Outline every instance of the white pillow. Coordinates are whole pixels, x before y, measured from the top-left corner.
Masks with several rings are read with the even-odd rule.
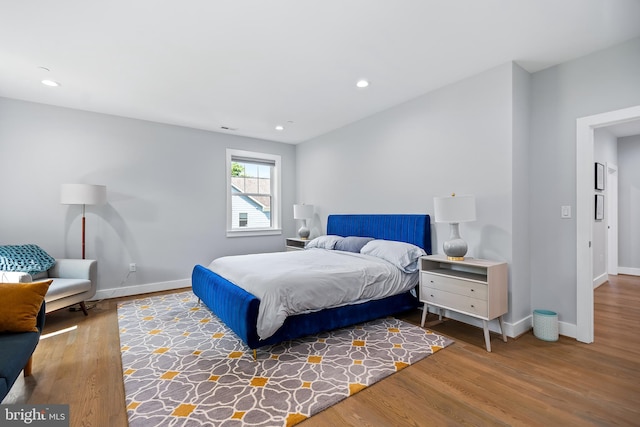
[[[343,237],[335,235],[324,235],[315,238],[308,243],[305,247],[307,249],[313,248],[317,248],[333,250],[337,242],[343,239]]]
[[[377,239],[371,241],[364,246],[360,252],[364,254],[377,257],[385,260],[395,265],[401,270],[406,273],[414,273],[418,271],[418,262],[419,257],[426,255],[426,252],[421,248],[412,244],[401,242]]]

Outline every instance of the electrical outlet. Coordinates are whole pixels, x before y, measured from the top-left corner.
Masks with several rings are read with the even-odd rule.
[[[132,272],[136,272],[137,270],[137,268],[136,263],[130,263],[129,266],[129,271]]]

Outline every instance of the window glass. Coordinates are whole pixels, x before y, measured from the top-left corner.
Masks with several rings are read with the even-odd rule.
[[[257,234],[265,234],[259,232],[280,230],[278,211],[279,177],[280,156],[234,150],[227,150],[228,192],[228,234],[238,231],[251,231]]]

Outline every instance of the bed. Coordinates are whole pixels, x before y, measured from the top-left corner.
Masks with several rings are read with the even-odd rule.
[[[254,349],[309,335],[391,315],[418,307],[418,302],[415,296],[410,290],[386,297],[288,316],[277,330],[266,339],[261,339],[258,333],[258,316],[261,299],[202,265],[195,265],[192,274],[192,288],[194,293],[210,310],[242,339],[250,349]],[[376,239],[409,243],[423,249],[427,254],[431,254],[430,219],[429,215],[408,214],[374,214],[368,215],[350,214],[348,215],[329,215],[327,222],[327,235],[368,237]]]

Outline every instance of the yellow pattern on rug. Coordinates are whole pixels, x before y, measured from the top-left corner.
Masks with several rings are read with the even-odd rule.
[[[163,426],[233,426],[247,425],[259,427],[293,426],[336,403],[451,344],[451,340],[391,317],[258,349],[257,360],[242,341],[188,291],[120,303],[118,313],[126,404],[130,427]]]

